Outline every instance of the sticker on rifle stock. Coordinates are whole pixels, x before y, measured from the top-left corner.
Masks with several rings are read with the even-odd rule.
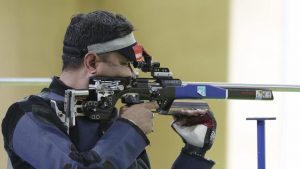
[[[197,93],[201,95],[202,96],[206,96],[206,86],[197,86]]]
[[[256,99],[272,99],[272,92],[271,91],[257,90],[256,93]]]

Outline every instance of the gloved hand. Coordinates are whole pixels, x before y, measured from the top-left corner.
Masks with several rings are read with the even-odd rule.
[[[217,124],[212,112],[210,110],[204,109],[199,109],[195,110],[183,110],[179,112],[174,116],[175,120],[172,124],[173,129],[178,133],[186,144],[182,151],[184,151],[190,154],[203,157],[205,155],[206,151],[210,149],[213,144],[215,137]]]

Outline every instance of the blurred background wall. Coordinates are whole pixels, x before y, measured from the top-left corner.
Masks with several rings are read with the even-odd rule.
[[[125,15],[135,26],[136,30],[135,34],[136,38],[161,65],[169,67],[177,78],[187,81],[227,81],[227,68],[229,8],[229,0],[216,1],[208,0],[166,0],[162,1],[156,0],[147,1],[135,0],[28,0],[0,0],[0,19],[1,23],[0,30],[0,77],[50,77],[54,75],[59,75],[61,67],[61,56],[63,35],[72,15],[76,13],[98,10],[110,10]],[[152,167],[156,169],[165,169],[170,167],[183,145],[181,139],[170,129],[171,117],[156,116],[154,123],[155,127],[155,132],[149,135],[151,144],[148,148]],[[225,102],[209,100],[210,105],[218,121],[218,131],[215,144],[206,156],[216,161],[215,169],[224,169],[226,165],[226,121],[227,115]],[[0,119],[3,118],[9,105],[29,94],[39,92],[43,86],[6,86],[0,85]],[[5,168],[7,159],[3,146],[0,146],[0,168]],[[0,135],[0,144],[3,145],[2,135]]]
[[[232,0],[230,6],[230,25],[229,48],[229,62],[228,81],[238,83],[251,83],[277,84],[284,83],[281,71],[283,67],[283,55],[282,51],[283,41],[283,34],[282,23],[283,19],[282,10],[283,0]],[[227,162],[228,168],[233,169],[241,168],[241,163],[243,169],[253,169],[257,168],[257,162],[256,125],[256,121],[247,121],[246,117],[276,117],[277,121],[266,121],[266,155],[267,168],[276,169],[289,168],[278,165],[283,161],[280,158],[281,135],[280,131],[282,120],[282,104],[283,100],[282,94],[278,93],[274,93],[275,100],[271,102],[257,101],[251,101],[233,100],[228,102],[228,140]]]
[[[228,81],[238,83],[288,84],[299,85],[300,83],[299,75],[300,69],[299,65],[300,61],[300,35],[299,31],[300,27],[300,0],[231,0],[230,5],[229,34]],[[227,159],[227,168],[234,169],[242,168],[245,169],[252,169],[257,168],[256,149],[256,121],[246,121],[246,117],[276,117],[276,121],[266,121],[266,168],[271,169],[299,168],[298,156],[300,149],[300,133],[299,135],[300,124],[299,103],[300,93],[284,93],[276,92],[274,95],[274,101],[270,102],[248,101],[228,101],[228,114]]]

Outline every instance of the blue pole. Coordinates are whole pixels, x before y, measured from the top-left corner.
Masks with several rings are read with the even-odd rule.
[[[265,164],[265,120],[276,120],[276,118],[247,118],[247,120],[257,120],[257,151],[258,165],[258,169],[265,169],[266,165]]]
[[[258,169],[265,169],[265,121],[263,120],[257,120],[257,147],[258,163]]]

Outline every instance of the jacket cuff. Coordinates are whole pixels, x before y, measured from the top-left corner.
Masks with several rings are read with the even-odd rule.
[[[214,165],[215,163],[212,161],[205,158],[201,156],[195,156],[190,154],[183,151],[182,150],[180,154],[177,158],[174,163],[172,167],[172,169],[180,169],[184,168],[193,169],[199,169],[199,165],[200,166],[201,166],[200,168],[207,169],[211,169]]]
[[[215,162],[204,157],[204,156],[206,152],[207,151],[202,152],[204,151],[200,148],[190,145],[188,145],[186,144],[184,148],[183,146],[181,153],[186,155],[187,156],[191,156],[189,157],[195,158],[199,160],[204,161],[206,163],[213,165],[215,164]],[[197,148],[199,149],[196,149]]]

